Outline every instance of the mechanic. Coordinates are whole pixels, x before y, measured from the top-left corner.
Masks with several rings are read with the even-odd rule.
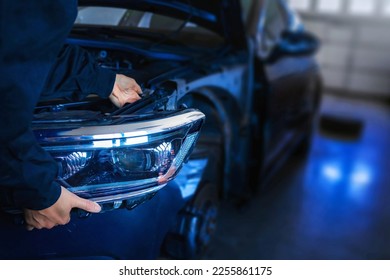
[[[34,109],[38,100],[55,96],[62,96],[74,99],[81,99],[90,94],[97,94],[104,98],[108,98],[118,107],[140,99],[141,89],[134,79],[100,68],[93,60],[92,56],[80,48],[63,45],[72,27],[77,14],[77,0],[0,0],[0,54],[1,58],[0,71],[0,164],[0,206],[12,205],[24,210],[24,216],[28,230],[45,228],[49,229],[57,225],[63,225],[69,222],[71,208],[78,208],[95,213],[100,211],[100,206],[94,202],[80,198],[55,182],[59,166],[54,160],[37,142],[31,129],[31,124]]]

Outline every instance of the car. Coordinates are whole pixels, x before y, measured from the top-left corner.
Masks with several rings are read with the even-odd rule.
[[[93,214],[74,210],[70,224],[49,230],[24,231],[20,209],[6,208],[1,220],[0,259],[152,259],[163,258],[186,259],[200,258],[210,243],[216,227],[219,202],[224,198],[243,204],[260,188],[265,188],[269,179],[294,152],[307,153],[321,98],[321,74],[315,58],[320,42],[305,30],[297,15],[284,0],[265,1],[235,0],[195,1],[80,0],[78,17],[66,44],[84,47],[95,57],[100,66],[134,78],[143,88],[142,99],[119,109],[95,95],[81,101],[60,99],[41,101],[35,111],[33,126],[37,140],[60,164],[59,182],[77,195],[96,201],[102,205],[103,213]]]

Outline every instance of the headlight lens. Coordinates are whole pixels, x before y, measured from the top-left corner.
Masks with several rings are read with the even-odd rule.
[[[128,199],[149,194],[155,192],[175,177],[194,146],[205,117],[201,112],[194,110],[188,110],[168,117],[136,122],[113,126],[99,126],[69,130],[60,132],[56,131],[54,136],[46,131],[46,141],[41,141],[42,146],[59,162],[60,170],[58,179],[59,183],[79,196],[91,199],[98,202],[110,202]]]
[[[160,144],[156,147],[149,148],[127,149],[126,148],[122,149],[111,150],[111,161],[120,171],[125,172],[154,172],[165,173],[174,158],[175,152],[179,147],[180,144],[178,140],[170,142],[164,142]]]

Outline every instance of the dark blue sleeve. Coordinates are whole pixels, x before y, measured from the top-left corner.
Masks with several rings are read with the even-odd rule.
[[[93,56],[87,51],[80,47],[72,45],[65,45],[60,52],[55,63],[50,72],[41,95],[41,100],[45,100],[58,97],[64,97],[76,101],[83,100],[88,94],[96,94],[103,98],[108,98],[112,91],[114,85],[116,74],[111,70],[100,67]]]
[[[77,0],[0,0],[0,112],[0,190],[8,194],[10,199],[18,207],[38,210],[46,208],[55,203],[60,195],[61,189],[54,181],[58,171],[57,165],[50,155],[39,146],[31,130],[31,123],[33,111],[38,101],[49,72],[60,51],[76,17],[77,11]]]

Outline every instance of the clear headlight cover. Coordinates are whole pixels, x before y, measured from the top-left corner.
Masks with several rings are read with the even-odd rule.
[[[162,188],[166,183],[174,178],[191,152],[198,137],[199,132],[204,120],[204,114],[196,110],[189,109],[172,115],[146,120],[139,120],[118,125],[86,126],[72,129],[56,130],[47,129],[35,131],[40,135],[39,139],[42,146],[55,158],[59,165],[59,173],[58,180],[60,184],[79,196],[103,203],[123,200],[152,193]]]

